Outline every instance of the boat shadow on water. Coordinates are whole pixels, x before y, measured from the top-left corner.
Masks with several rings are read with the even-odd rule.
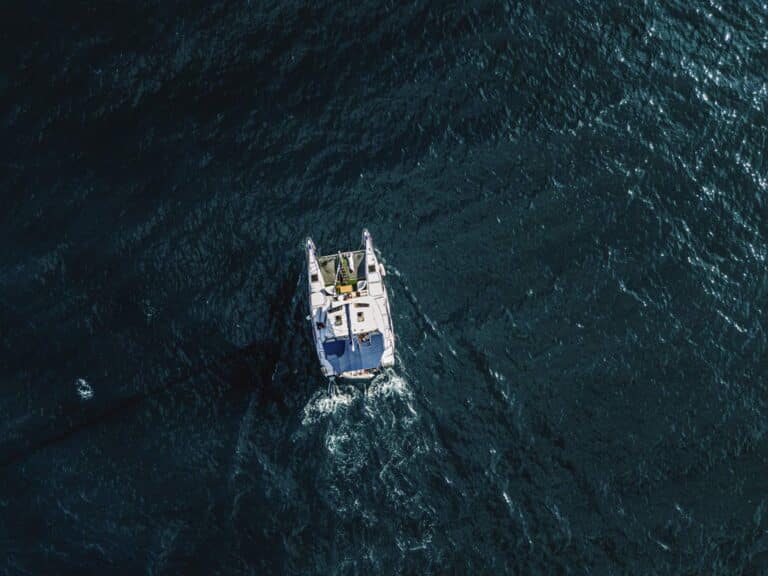
[[[22,462],[45,449],[67,440],[81,432],[108,424],[145,408],[151,400],[160,398],[164,395],[181,395],[183,390],[200,385],[201,379],[211,382],[224,391],[245,391],[255,394],[256,403],[261,409],[273,405],[280,412],[288,411],[293,402],[285,396],[299,393],[284,385],[282,376],[296,360],[307,355],[297,354],[295,348],[310,344],[308,337],[297,335],[303,342],[296,344],[297,331],[293,327],[302,325],[298,299],[293,279],[298,270],[298,264],[278,277],[275,291],[268,300],[269,310],[283,311],[282,315],[272,315],[266,329],[267,337],[256,339],[245,347],[234,348],[222,333],[210,326],[197,327],[175,346],[184,352],[181,356],[198,359],[187,364],[165,369],[168,376],[154,386],[139,387],[121,395],[89,394],[87,402],[75,397],[46,414],[41,411],[23,420],[23,429],[8,429],[0,445],[0,469]],[[103,382],[92,378],[87,385],[89,391],[116,388],[105,378]],[[143,375],[133,374],[125,378],[139,380]],[[86,382],[78,378],[78,392]],[[193,353],[188,350],[192,345],[198,348]]]
[[[15,432],[16,441],[7,441],[0,444],[0,469],[25,460],[41,450],[66,440],[82,431],[102,425],[138,410],[151,399],[170,393],[173,389],[182,387],[202,376],[212,377],[215,381],[230,389],[250,388],[258,391],[259,404],[283,404],[283,396],[280,390],[272,385],[274,372],[280,357],[280,347],[273,339],[256,342],[211,361],[198,363],[177,369],[177,375],[152,388],[139,390],[133,394],[104,401],[73,402],[51,417],[39,416],[24,430]]]

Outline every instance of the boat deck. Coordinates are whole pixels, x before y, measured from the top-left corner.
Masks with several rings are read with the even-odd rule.
[[[323,347],[326,358],[337,374],[354,371],[367,370],[379,367],[384,350],[384,339],[382,333],[376,332],[371,334],[362,342],[360,338],[355,337],[354,351],[348,338],[343,338],[325,341]]]

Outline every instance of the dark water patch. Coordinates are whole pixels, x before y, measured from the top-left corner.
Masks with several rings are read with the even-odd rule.
[[[0,111],[4,127],[0,168],[0,397],[2,473],[0,539],[4,572],[299,573],[556,573],[761,574],[765,566],[766,261],[766,10],[762,4],[557,2],[526,4],[482,1],[466,5],[355,5],[231,2],[66,7],[45,3],[4,11]],[[344,387],[328,396],[306,331],[301,246],[308,234],[326,251],[357,244],[362,226],[370,228],[387,266],[399,365],[366,388]]]

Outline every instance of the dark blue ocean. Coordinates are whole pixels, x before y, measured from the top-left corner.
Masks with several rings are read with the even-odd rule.
[[[765,1],[589,0],[431,2],[153,1],[5,3],[0,14],[0,574],[593,575],[768,575],[768,38],[768,5]],[[321,253],[358,247],[362,227],[370,229],[385,264],[397,341],[397,365],[366,387],[343,385],[329,395],[315,356],[308,322],[303,240],[312,235]]]

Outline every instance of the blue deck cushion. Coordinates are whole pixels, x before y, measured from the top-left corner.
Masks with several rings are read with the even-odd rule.
[[[336,356],[334,357],[342,356],[344,353],[346,340],[342,339],[337,340],[331,340],[324,342],[324,345],[323,345],[326,356]]]
[[[347,339],[339,339],[324,341],[323,346],[327,360],[332,366],[336,374],[352,371],[375,368],[379,368],[384,349],[383,334],[375,332],[370,335],[368,342],[361,343],[356,340],[354,350],[352,350]]]

